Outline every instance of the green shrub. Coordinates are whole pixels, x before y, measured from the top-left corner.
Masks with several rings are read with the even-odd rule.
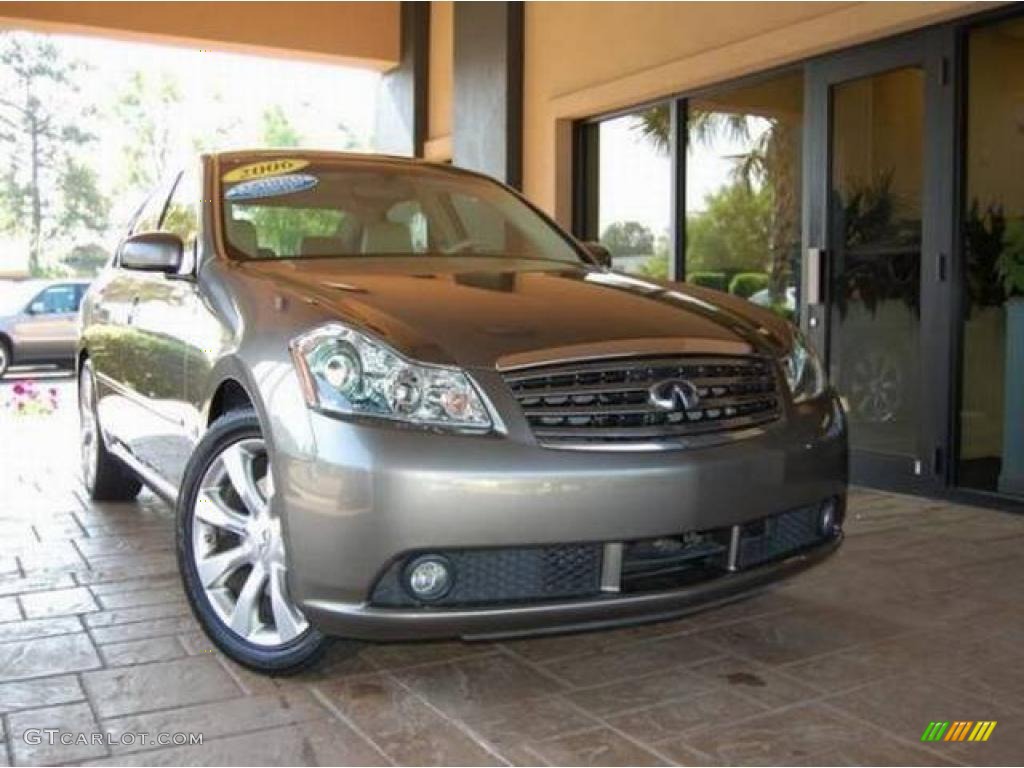
[[[722,272],[699,271],[687,274],[686,281],[692,284],[703,287],[723,291],[727,290],[728,284],[728,276]]]
[[[755,293],[768,287],[769,283],[769,275],[765,273],[755,272],[741,272],[734,275],[729,284],[729,292],[743,298],[748,298]]]

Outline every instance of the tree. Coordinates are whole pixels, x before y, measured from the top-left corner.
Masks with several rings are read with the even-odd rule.
[[[787,114],[757,118],[742,112],[729,112],[695,108],[688,115],[688,138],[691,149],[697,145],[712,147],[720,141],[748,146],[748,150],[730,158],[733,162],[733,180],[744,184],[753,191],[755,187],[765,190],[770,208],[769,226],[765,231],[764,261],[761,268],[768,266],[770,292],[774,301],[784,301],[786,287],[791,282],[793,263],[799,256],[799,120]],[[638,115],[633,127],[660,152],[669,153],[671,128],[670,109],[666,103],[647,108]],[[755,119],[767,120],[767,126],[755,135],[751,129]],[[745,228],[758,227],[763,223],[751,221],[740,225]],[[691,234],[687,231],[688,252]],[[693,271],[688,261],[687,270]]]
[[[171,171],[170,165],[180,145],[179,127],[183,125],[182,96],[176,77],[168,72],[146,72],[137,69],[127,77],[124,89],[118,94],[113,111],[118,121],[130,131],[122,153],[125,163],[124,183],[133,192],[150,190]]]
[[[96,173],[82,161],[95,138],[85,127],[92,114],[90,109],[76,108],[75,99],[79,92],[78,80],[86,72],[83,63],[64,59],[56,46],[45,37],[15,32],[0,33],[0,149],[3,177],[0,186],[0,222],[8,232],[28,234],[28,266],[31,274],[42,273],[41,254],[43,246],[79,227],[98,232],[106,228],[109,202],[98,191]]]
[[[646,255],[654,253],[654,235],[649,228],[635,221],[613,222],[604,231],[600,238],[602,242],[614,256]]]
[[[110,253],[100,244],[93,242],[92,243],[75,245],[61,262],[74,273],[81,276],[91,276],[96,274],[107,262],[110,258]]]
[[[266,147],[280,148],[299,147],[302,143],[302,136],[290,122],[281,105],[276,104],[265,109],[262,116],[263,124],[263,142]]]
[[[766,188],[757,189],[737,180],[705,198],[706,210],[702,213],[689,215],[687,223],[687,272],[711,271],[731,273],[764,271],[770,256],[767,246],[772,231],[772,208],[770,195]]]

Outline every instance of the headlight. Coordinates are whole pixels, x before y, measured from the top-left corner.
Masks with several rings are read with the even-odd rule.
[[[790,353],[781,361],[789,388],[795,403],[799,403],[820,396],[826,388],[826,378],[823,366],[820,360],[809,343],[800,331],[795,331],[793,338],[793,347]]]
[[[464,372],[456,368],[420,364],[409,361],[383,343],[338,323],[332,323],[298,337],[291,344],[292,355],[298,369],[307,401],[313,407],[340,414],[379,417],[419,424],[478,430],[491,428],[491,420],[480,396]]]

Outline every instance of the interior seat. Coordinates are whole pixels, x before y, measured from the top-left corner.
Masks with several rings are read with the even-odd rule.
[[[342,239],[337,237],[307,236],[302,239],[300,247],[300,254],[305,257],[323,257],[332,256],[349,255],[351,251]]]
[[[363,255],[386,254],[413,254],[412,240],[410,230],[405,224],[384,221],[367,225],[364,230],[362,241],[362,251]]]

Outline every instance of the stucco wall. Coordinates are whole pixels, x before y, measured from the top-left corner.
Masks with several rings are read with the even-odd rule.
[[[524,133],[524,191],[533,200],[568,225],[571,208],[571,121],[754,72],[983,9],[987,4],[958,2],[888,3],[636,3],[614,2],[610,3],[529,3],[526,8]]]
[[[399,53],[399,2],[294,2],[240,3],[220,2],[198,3],[170,2],[56,2],[50,3],[0,2],[0,26],[14,26],[41,30],[105,35],[113,37],[198,46],[205,44],[221,49],[310,59],[363,66],[384,70],[397,65]]]

